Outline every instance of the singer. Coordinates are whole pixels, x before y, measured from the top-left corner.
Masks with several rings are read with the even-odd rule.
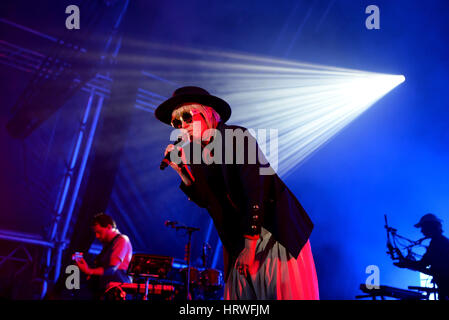
[[[199,206],[207,209],[212,219],[223,244],[225,277],[225,300],[253,299],[262,300],[301,299],[312,300],[319,299],[318,286],[314,262],[309,241],[313,224],[298,200],[272,169],[272,174],[261,174],[261,168],[269,166],[255,139],[250,135],[246,128],[224,124],[231,117],[231,109],[227,102],[210,94],[202,88],[189,86],[177,89],[171,98],[159,105],[155,112],[156,118],[164,123],[185,131],[189,140],[183,147],[171,144],[166,147],[164,160],[171,158],[166,156],[175,150],[180,153],[181,162],[169,162],[170,166],[178,173],[181,179],[180,189]],[[194,149],[201,149],[202,161],[192,161],[185,156],[195,154]],[[243,147],[237,143],[238,135],[244,133]],[[243,154],[243,163],[235,160]],[[237,133],[233,136],[228,135],[229,130]],[[257,159],[253,163],[250,158]]]

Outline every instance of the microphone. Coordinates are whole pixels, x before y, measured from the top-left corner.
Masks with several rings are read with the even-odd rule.
[[[170,227],[174,228],[178,223],[179,222],[175,221],[166,220],[164,223],[164,224],[166,227]]]
[[[160,170],[164,170],[167,166],[168,167],[171,162],[171,153],[176,151],[181,152],[181,150],[177,151],[175,146],[175,149],[174,149],[166,154],[163,160],[161,161],[160,166]],[[181,136],[180,136],[175,143],[175,145],[180,142],[183,140]],[[180,157],[181,155],[179,152],[178,156]]]

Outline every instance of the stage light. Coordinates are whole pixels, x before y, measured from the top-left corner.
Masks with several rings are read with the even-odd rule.
[[[262,149],[275,170],[280,176],[285,176],[361,114],[394,88],[406,80],[403,75],[392,75],[338,67],[299,62],[230,52],[196,49],[150,44],[153,52],[140,59],[145,70],[156,77],[163,78],[179,86],[188,85],[197,85],[228,101],[232,108],[232,115],[228,123],[240,125],[253,129]],[[159,88],[151,88],[156,92],[167,95],[167,83],[160,81],[165,84]],[[258,129],[266,129],[262,133],[266,137],[257,137]],[[277,150],[270,149],[271,143],[277,143]],[[134,62],[136,58],[129,56]]]

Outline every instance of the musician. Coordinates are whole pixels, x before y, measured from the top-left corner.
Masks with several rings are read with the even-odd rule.
[[[443,236],[442,221],[430,212],[422,217],[415,227],[420,228],[423,235],[431,240],[426,252],[420,261],[413,261],[406,259],[402,259],[398,262],[393,264],[399,267],[406,268],[428,274],[433,275],[433,281],[438,285],[438,294],[440,300],[449,300],[449,239]]]
[[[95,260],[95,266],[91,268],[83,258],[75,259],[80,270],[95,281],[94,290],[99,298],[108,288],[108,284],[111,282],[131,283],[131,279],[127,274],[127,269],[132,257],[132,245],[127,235],[121,234],[117,228],[116,223],[110,216],[104,213],[98,213],[93,219],[91,225],[93,231],[96,237],[103,245],[102,250]]]
[[[155,111],[156,118],[164,123],[183,130],[188,136],[187,146],[169,144],[165,151],[165,155],[173,150],[181,155],[178,163],[170,162],[170,166],[178,173],[181,179],[180,189],[199,206],[208,210],[223,244],[225,275],[225,299],[318,299],[318,284],[309,238],[313,225],[306,212],[293,194],[274,172],[259,149],[256,140],[248,132],[246,128],[225,124],[231,114],[231,110],[227,102],[209,94],[206,90],[196,87],[183,87],[176,90],[171,98],[162,103]],[[225,130],[247,134],[243,150],[236,145],[234,138],[227,138]],[[186,154],[195,156],[195,148],[200,149],[202,157],[199,162],[192,161],[192,157],[187,161]],[[242,163],[236,163],[236,153],[241,152],[246,160]],[[257,153],[257,160],[252,163],[247,160],[251,152]],[[261,168],[271,169],[271,174],[261,174]],[[231,152],[234,161],[227,162],[225,158]],[[232,139],[230,144],[226,144],[226,139]],[[256,149],[249,149],[252,142]]]

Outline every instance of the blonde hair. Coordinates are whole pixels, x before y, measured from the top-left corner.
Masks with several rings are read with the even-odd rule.
[[[191,110],[198,110],[202,114],[209,129],[215,129],[220,121],[221,119],[218,113],[211,107],[207,106],[197,103],[184,103],[172,112],[172,119],[180,117],[184,112],[188,112]]]

